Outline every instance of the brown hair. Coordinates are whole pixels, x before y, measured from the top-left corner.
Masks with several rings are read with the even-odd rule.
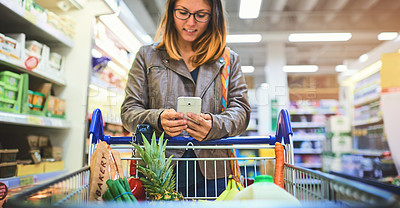
[[[211,19],[206,30],[199,38],[194,41],[193,47],[194,55],[190,59],[194,67],[195,67],[218,60],[223,54],[226,44],[226,36],[227,32],[223,9],[222,7],[221,0],[207,0],[211,8]],[[177,1],[178,0],[168,0],[166,10],[157,31],[155,39],[157,41],[162,35],[162,40],[155,48],[159,48],[165,47],[169,56],[173,59],[177,60],[181,59],[178,46],[178,33],[174,25],[174,15],[173,10]]]

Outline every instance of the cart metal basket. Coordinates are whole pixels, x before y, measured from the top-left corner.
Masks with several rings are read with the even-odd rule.
[[[302,203],[303,207],[325,206],[338,207],[400,207],[398,196],[386,191],[361,183],[310,169],[295,166],[294,161],[292,141],[292,132],[289,114],[285,109],[280,111],[276,135],[261,137],[233,137],[210,141],[198,142],[192,138],[184,137],[178,137],[168,138],[168,148],[191,149],[273,149],[276,141],[282,143],[285,149],[285,161],[284,170],[285,189]],[[58,206],[86,207],[91,206],[116,206],[116,203],[109,203],[97,204],[93,202],[88,202],[90,170],[88,166],[74,172],[20,193],[9,199],[8,203],[9,207]],[[274,173],[275,156],[255,156],[253,157],[223,158],[173,158],[176,162],[202,161],[214,161],[213,167],[216,172],[216,161],[223,161],[226,168],[232,160],[241,166],[240,171],[246,187],[248,179],[258,174]],[[89,159],[94,150],[95,144],[100,140],[106,141],[114,149],[135,151],[129,142],[136,142],[140,144],[139,138],[134,137],[113,137],[104,135],[101,111],[97,108],[93,113],[91,126],[89,131],[90,137]],[[224,202],[200,203],[193,200],[205,199],[210,201],[217,196],[207,196],[207,190],[204,196],[198,196],[196,192],[191,197],[187,190],[181,190],[188,200],[178,204],[186,208],[188,202],[197,207],[229,207],[237,207],[250,206],[258,207],[285,206],[285,202],[278,204],[272,204],[258,201]],[[161,205],[157,203],[142,202],[140,206],[149,207]],[[123,175],[129,176],[128,161]],[[163,206],[177,207],[177,204],[164,203]],[[120,158],[124,160],[141,160],[138,158]],[[224,183],[227,184],[227,176]],[[181,176],[177,175],[177,179]]]

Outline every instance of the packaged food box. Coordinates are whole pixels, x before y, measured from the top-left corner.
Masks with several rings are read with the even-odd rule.
[[[4,96],[5,90],[5,86],[4,82],[0,81],[0,98],[3,98]]]
[[[11,87],[7,85],[4,88],[4,92],[3,97],[10,100],[16,100],[17,98],[18,88],[14,87]]]
[[[0,163],[0,178],[3,178],[12,177],[16,175],[17,165],[17,163],[15,162],[8,162],[6,163]]]
[[[59,115],[64,115],[65,113],[65,100],[59,98],[57,99],[57,103],[56,114]]]
[[[39,148],[39,136],[37,135],[28,135],[27,138],[28,144],[31,150],[35,150]]]
[[[14,39],[10,37],[5,36],[4,38],[4,42],[2,46],[2,49],[12,54],[15,54],[17,49],[17,41]]]
[[[9,162],[14,162],[16,161],[16,157],[19,150],[17,149],[0,149],[0,163]]]
[[[45,147],[43,150],[43,157],[46,158],[53,158],[57,161],[61,160],[62,158],[62,147],[58,147],[54,146],[55,147]]]
[[[38,57],[39,58],[40,58],[43,46],[43,44],[38,42],[34,40],[28,40],[30,41],[26,41],[25,46],[26,49],[32,54]]]
[[[62,60],[62,56],[60,54],[53,52],[51,52],[50,55],[50,62],[54,68],[59,69],[60,69]]]
[[[57,98],[53,96],[50,96],[46,99],[48,99],[47,104],[47,111],[51,113],[52,114],[56,114],[56,108],[57,102]]]
[[[0,48],[1,50],[5,42],[5,35],[1,33],[0,34]]]
[[[49,138],[50,137],[41,135],[40,137],[39,135],[39,148],[44,147],[50,146],[49,145]]]
[[[19,74],[13,72],[7,71],[4,71],[0,72],[0,81],[1,81],[6,85],[17,88],[21,77]]]
[[[42,93],[31,91],[31,93],[28,92],[28,100],[29,98],[29,94],[31,94],[31,101],[30,103],[33,110],[41,111],[43,107],[45,97],[46,96]]]

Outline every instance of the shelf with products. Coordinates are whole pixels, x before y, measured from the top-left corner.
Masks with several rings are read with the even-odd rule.
[[[87,93],[90,65],[91,39],[91,30],[95,16],[99,13],[109,12],[109,7],[103,1],[88,1],[88,7],[81,10],[74,9],[73,14],[69,11],[56,14],[50,12],[50,8],[43,9],[33,1],[0,0],[0,16],[3,20],[0,29],[1,35],[13,38],[11,34],[25,34],[25,44],[16,38],[9,40],[13,48],[3,51],[0,63],[2,67],[0,71],[9,71],[21,74],[29,75],[27,86],[29,90],[17,91],[27,96],[22,101],[27,105],[29,93],[41,85],[51,83],[52,87],[48,95],[56,96],[65,101],[65,119],[49,117],[31,112],[23,113],[0,112],[1,118],[0,132],[4,135],[0,138],[1,148],[7,148],[5,143],[20,134],[33,134],[48,135],[52,145],[62,150],[66,171],[76,170],[83,165],[83,146],[82,136],[86,131],[84,123],[73,125],[69,121],[83,121],[86,117]],[[74,38],[75,31],[78,38]],[[58,60],[60,64],[53,64]],[[71,15],[70,18],[63,15]],[[55,72],[48,69],[56,69]],[[76,27],[74,31],[69,30]],[[44,111],[38,113],[44,114]],[[42,53],[46,50],[46,54]]]
[[[9,26],[3,32],[8,32],[7,30],[14,32],[17,30],[26,32],[30,38],[35,39],[39,41],[44,42],[55,44],[61,44],[68,47],[73,47],[74,44],[72,39],[52,25],[48,23],[49,18],[47,17],[47,13],[40,7],[27,6],[25,2],[25,9],[20,2],[24,2],[22,1],[0,0],[0,18],[6,20],[5,24]]]

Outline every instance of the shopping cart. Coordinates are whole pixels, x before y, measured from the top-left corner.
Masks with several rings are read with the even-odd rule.
[[[189,137],[179,137],[169,138],[167,148],[196,149],[273,149],[276,141],[282,143],[285,149],[285,163],[284,167],[285,183],[285,190],[301,201],[304,207],[322,206],[341,207],[345,206],[352,207],[400,207],[398,196],[371,186],[321,172],[300,167],[294,165],[292,138],[292,130],[287,110],[280,110],[276,135],[261,137],[232,137],[211,141],[199,142]],[[67,175],[20,193],[9,199],[8,203],[10,207],[57,206],[81,206],[85,207],[98,205],[88,201],[89,189],[89,179],[90,171],[89,167],[85,167]],[[245,186],[247,186],[247,179],[259,174],[273,173],[275,156],[270,156],[265,157],[255,156],[253,157],[223,158],[173,158],[173,160],[184,162],[193,161],[197,162],[201,160],[214,161],[214,171],[217,159],[224,161],[225,169],[231,160],[241,165],[241,174],[244,179]],[[113,137],[104,135],[102,116],[100,110],[96,109],[93,114],[89,132],[90,136],[89,159],[93,152],[96,144],[99,140],[106,141],[113,149],[126,150],[134,150],[130,142],[140,143],[140,137]],[[192,200],[205,199],[213,199],[217,197],[207,196],[207,191],[205,196],[200,197],[196,196],[186,197],[187,201],[180,203],[197,203]],[[241,207],[245,204],[239,202],[212,202],[218,204],[217,206]],[[245,205],[259,207],[271,205],[267,203],[251,202],[246,202]],[[141,206],[156,206],[158,203],[149,203],[143,202]],[[129,176],[128,161],[123,175]],[[208,207],[212,204],[196,204],[197,208],[204,206]],[[138,158],[120,158],[124,160],[141,160]],[[113,204],[107,203],[102,206],[112,206]]]

